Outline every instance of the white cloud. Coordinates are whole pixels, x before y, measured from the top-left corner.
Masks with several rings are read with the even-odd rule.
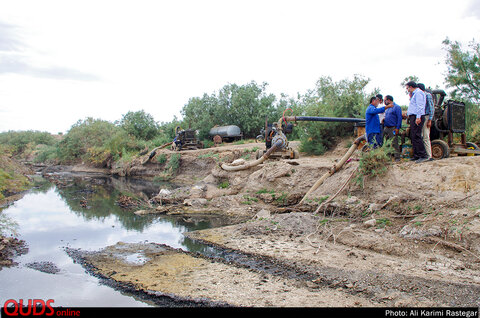
[[[32,68],[8,75],[2,65],[10,65],[4,60],[0,60],[0,111],[9,115],[0,117],[0,131],[11,129],[35,129],[53,132],[66,131],[76,120],[88,117],[116,120],[128,111],[144,109],[160,121],[170,121],[190,98],[216,91],[228,83],[267,82],[269,90],[278,95],[283,92],[293,96],[312,88],[319,76],[331,76],[336,80],[361,74],[372,79],[371,86],[406,101],[400,82],[408,75],[417,75],[426,83],[443,86],[443,61],[442,40],[448,36],[451,40],[469,41],[480,32],[480,20],[472,16],[465,18],[465,10],[476,12],[476,1],[422,1],[410,6],[403,2],[379,1],[342,1],[331,2],[311,1],[178,1],[172,2],[150,1],[85,1],[74,3],[62,1],[17,1],[0,4],[0,48],[17,49],[17,69],[26,64]],[[7,30],[6,42],[2,42],[2,30]],[[18,44],[24,45],[19,53]]]

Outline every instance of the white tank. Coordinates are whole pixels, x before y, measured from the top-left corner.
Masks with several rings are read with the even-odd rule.
[[[222,137],[236,137],[241,136],[241,131],[239,127],[235,125],[230,125],[228,126],[224,126],[214,127],[210,130],[209,134],[212,136],[218,135]]]

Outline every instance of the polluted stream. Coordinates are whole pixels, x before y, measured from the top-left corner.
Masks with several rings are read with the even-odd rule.
[[[202,217],[198,218],[162,215],[135,215],[132,209],[124,209],[117,204],[118,197],[126,194],[146,199],[156,193],[162,187],[173,187],[173,185],[160,185],[143,181],[118,179],[106,177],[63,176],[56,185],[44,180],[13,204],[2,208],[1,213],[17,224],[16,230],[20,239],[24,240],[28,249],[25,253],[14,258],[16,265],[0,269],[0,304],[9,299],[53,299],[55,306],[97,307],[122,306],[128,307],[143,306],[176,306],[201,305],[186,301],[156,297],[146,297],[129,286],[116,286],[86,271],[81,262],[66,251],[95,251],[120,242],[131,243],[150,243],[161,244],[190,253],[212,257],[222,257],[217,249],[185,237],[182,233],[230,224],[224,219]],[[131,254],[128,260],[132,262],[143,262],[141,254]]]

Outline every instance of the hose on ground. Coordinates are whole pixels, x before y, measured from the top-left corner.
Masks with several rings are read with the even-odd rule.
[[[245,170],[258,165],[262,163],[274,152],[278,149],[280,149],[280,148],[283,143],[282,141],[278,141],[277,143],[273,144],[271,148],[260,158],[254,161],[249,162],[243,165],[235,166],[224,164],[221,165],[221,168],[227,171],[238,171]]]
[[[316,182],[307,192],[299,203],[300,204],[302,204],[307,197],[313,192],[330,176],[342,168],[346,161],[348,160],[358,147],[361,141],[365,140],[365,135],[362,135],[355,140],[352,145],[341,159],[339,162],[332,166],[332,168],[327,172],[319,179]]]

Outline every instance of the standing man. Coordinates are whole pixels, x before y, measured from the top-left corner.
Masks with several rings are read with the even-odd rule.
[[[387,113],[383,112],[385,113],[380,113],[378,114],[380,123],[380,137],[382,140],[383,142],[384,136],[384,124],[385,114]],[[379,101],[379,103],[377,107],[382,107],[383,101],[383,95],[381,94],[377,94],[376,96]]]
[[[367,108],[365,116],[366,120],[366,127],[367,141],[373,148],[377,148],[377,147],[382,145],[383,141],[380,134],[381,132],[380,127],[380,123],[378,114],[384,113],[386,108],[390,108],[393,106],[377,107],[379,103],[378,97],[374,96],[370,98],[370,104]]]
[[[394,103],[393,98],[390,94],[385,97],[384,104],[387,106],[392,105],[392,108],[386,109],[385,113],[384,126],[384,135],[386,140],[392,139],[392,146],[394,147],[395,151],[394,155],[395,161],[400,161],[400,149],[399,145],[398,140],[399,131],[402,125],[402,109],[398,104]]]
[[[410,127],[410,137],[412,142],[413,152],[413,158],[410,160],[414,160],[417,164],[428,160],[428,156],[425,150],[424,143],[423,145],[422,131],[425,120],[425,112],[426,98],[424,92],[419,89],[417,85],[414,81],[410,81],[406,84],[406,88],[410,95],[410,101],[407,112],[408,120]]]
[[[434,111],[433,98],[431,94],[425,90],[425,85],[422,83],[418,83],[418,88],[424,92],[426,96],[425,117],[425,123],[422,130],[422,136],[425,149],[429,160],[433,160],[432,155],[430,139],[430,131],[432,120],[434,115]]]

